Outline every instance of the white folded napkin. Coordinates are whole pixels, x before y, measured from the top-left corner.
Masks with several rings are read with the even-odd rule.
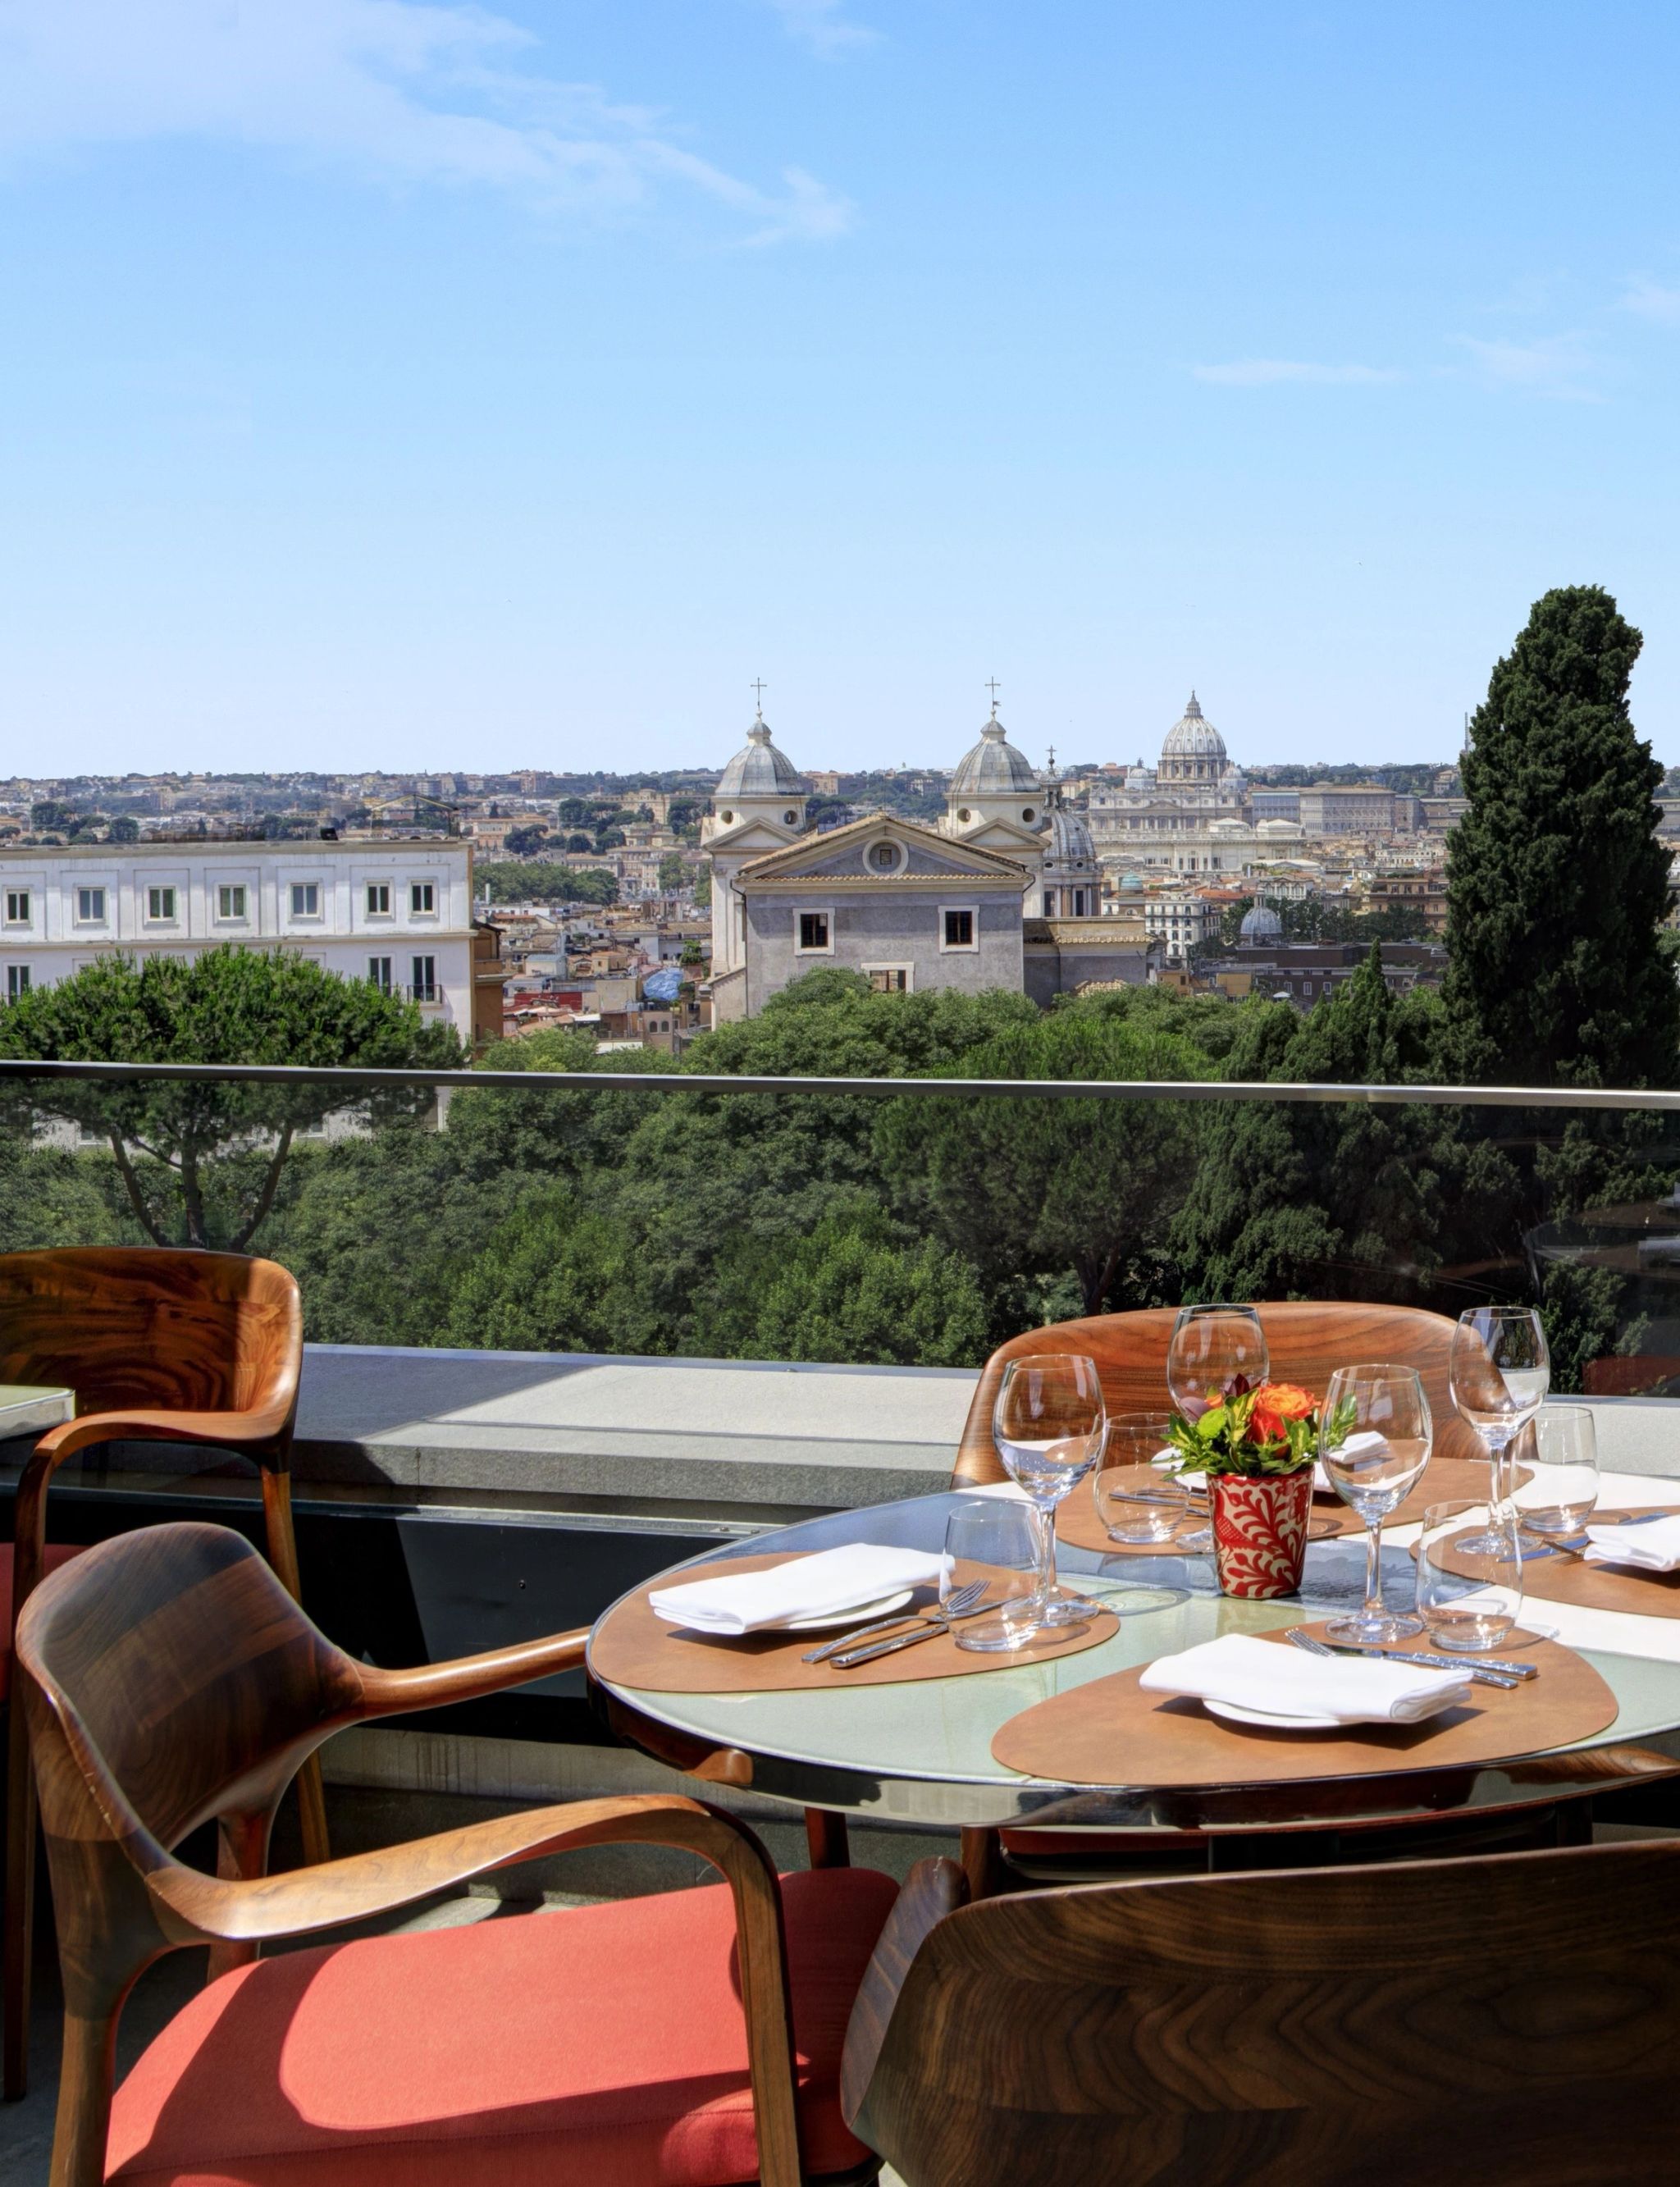
[[[1345,1459],[1357,1464],[1362,1454],[1368,1452],[1374,1455],[1378,1449],[1385,1447],[1385,1438],[1373,1431],[1359,1431],[1347,1436],[1341,1448]],[[1323,1460],[1315,1460],[1313,1470],[1313,1484],[1315,1491],[1331,1493],[1335,1493],[1334,1483]]]
[[[1589,1545],[1582,1555],[1587,1563],[1626,1565],[1644,1571],[1661,1573],[1680,1569],[1680,1512],[1672,1516],[1632,1525],[1588,1525],[1585,1529]]]
[[[1470,1670],[1434,1671],[1392,1663],[1377,1657],[1323,1659],[1250,1635],[1232,1633],[1155,1661],[1143,1673],[1142,1689],[1226,1702],[1275,1713],[1335,1718],[1339,1723],[1419,1722],[1470,1697]]]
[[[733,1635],[782,1626],[796,1618],[843,1612],[897,1590],[939,1579],[944,1561],[942,1555],[862,1543],[797,1557],[755,1573],[720,1576],[658,1589],[648,1598],[655,1614],[665,1621],[700,1631]]]

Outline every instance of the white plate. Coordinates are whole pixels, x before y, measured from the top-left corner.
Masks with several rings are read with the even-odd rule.
[[[840,1612],[832,1611],[792,1619],[779,1626],[758,1629],[794,1632],[819,1632],[863,1622],[884,1616],[911,1602],[914,1589],[902,1588],[868,1602],[857,1605]]]
[[[1211,1714],[1234,1723],[1293,1730],[1304,1730],[1343,1728],[1339,1718],[1318,1715],[1286,1715],[1205,1698],[1202,1704]]]

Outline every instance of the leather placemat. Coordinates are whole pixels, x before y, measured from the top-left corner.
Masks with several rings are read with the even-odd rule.
[[[1680,1617],[1680,1573],[1645,1573],[1631,1567],[1594,1565],[1574,1556],[1555,1554],[1542,1556],[1525,1555],[1522,1576],[1525,1596],[1595,1609],[1668,1618]],[[1593,1514],[1592,1524],[1614,1524],[1621,1518],[1676,1511],[1672,1505],[1619,1508]]]
[[[1101,1612],[1083,1627],[1059,1628],[1015,1650],[989,1653],[960,1649],[947,1633],[845,1672],[801,1661],[805,1652],[837,1637],[840,1631],[761,1633],[734,1637],[701,1634],[671,1625],[655,1616],[649,1604],[649,1594],[671,1580],[666,1574],[626,1597],[606,1614],[590,1638],[587,1659],[591,1673],[604,1681],[646,1690],[691,1693],[826,1690],[941,1678],[1042,1662],[1093,1648],[1116,1633],[1120,1621],[1110,1612]],[[784,1555],[761,1555],[696,1568],[695,1578],[753,1571],[789,1560]],[[906,1612],[937,1605],[937,1587],[930,1584],[916,1588]],[[959,1577],[978,1577],[982,1568],[958,1566]]]
[[[1368,1726],[1301,1733],[1233,1724],[1211,1716],[1196,1700],[1144,1693],[1138,1686],[1143,1667],[1087,1683],[1030,1707],[1003,1726],[991,1742],[993,1757],[1008,1768],[1058,1784],[1173,1788],[1278,1783],[1475,1766],[1542,1751],[1590,1737],[1615,1723],[1618,1706],[1609,1686],[1580,1655],[1555,1643],[1529,1641],[1520,1658],[1538,1667],[1539,1676],[1510,1691],[1474,1687],[1470,1703],[1418,1725]],[[1260,1636],[1284,1644],[1281,1629]],[[1481,1659],[1497,1667],[1497,1655]],[[1323,1621],[1305,1628],[1319,1633]]]
[[[1430,1505],[1458,1499],[1486,1502],[1490,1487],[1489,1467],[1483,1462],[1432,1457],[1419,1483],[1405,1502],[1384,1521],[1385,1529],[1421,1523]],[[1057,1510],[1057,1538],[1070,1546],[1104,1555],[1149,1556],[1186,1554],[1177,1543],[1130,1543],[1111,1541],[1098,1516],[1093,1487],[1088,1479],[1072,1492]],[[1364,1532],[1363,1523],[1332,1491],[1315,1491],[1311,1508],[1309,1541]],[[1181,1532],[1207,1523],[1205,1506],[1199,1498]],[[1519,1483],[1531,1477],[1531,1469],[1517,1469]]]

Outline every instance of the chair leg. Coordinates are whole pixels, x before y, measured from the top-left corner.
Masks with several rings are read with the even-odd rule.
[[[65,2016],[62,2059],[48,2187],[101,2187],[104,2179],[117,2015],[90,2020],[68,2011]]]
[[[850,1866],[849,1836],[846,1818],[841,1813],[807,1808],[804,1812],[810,1866],[814,1869],[844,1868]]]
[[[263,1465],[261,1476],[268,1561],[294,1599],[301,1603],[301,1582],[291,1509],[289,1466]],[[307,1865],[317,1865],[331,1858],[321,1766],[318,1755],[312,1755],[297,1774],[296,1783],[304,1858]]]
[[[34,1862],[36,1819],[33,1782],[22,1705],[14,1686],[8,1710],[8,1770],[3,1929],[3,2096],[6,2102],[20,2101],[27,2092],[35,1865]]]

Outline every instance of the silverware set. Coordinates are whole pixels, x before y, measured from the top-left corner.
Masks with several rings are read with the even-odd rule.
[[[1286,1639],[1308,1654],[1328,1660],[1346,1656],[1374,1658],[1412,1667],[1467,1672],[1473,1683],[1509,1690],[1538,1675],[1537,1666],[1501,1659],[1497,1665],[1482,1665],[1458,1656],[1327,1644],[1298,1628],[1288,1631]]]
[[[855,1628],[806,1653],[801,1660],[808,1663],[828,1661],[834,1668],[847,1668],[936,1637],[949,1629],[950,1624],[975,1614],[986,1606],[984,1601],[990,1583],[981,1578],[952,1592],[939,1609],[921,1612],[900,1612]],[[901,1632],[892,1629],[907,1626],[912,1629]],[[890,1638],[870,1639],[881,1634],[891,1634]]]

